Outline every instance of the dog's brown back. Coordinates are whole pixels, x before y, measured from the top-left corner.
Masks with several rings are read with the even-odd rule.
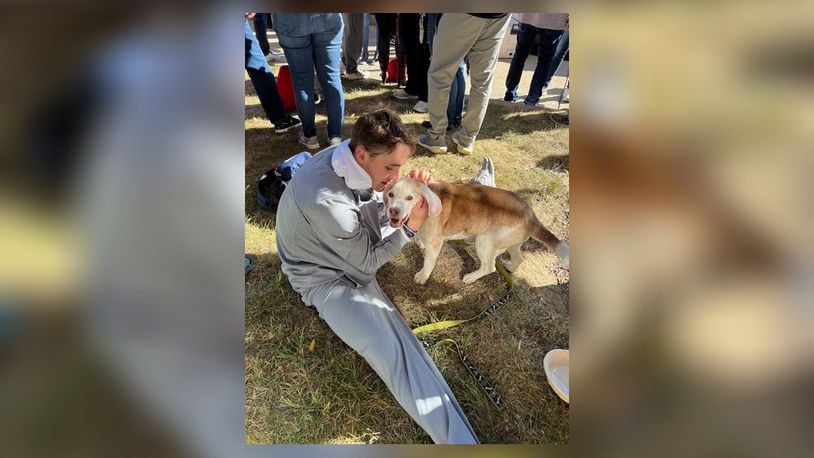
[[[530,206],[513,192],[478,184],[439,183],[430,183],[429,188],[441,199],[442,211],[438,216],[441,226],[441,235],[446,237],[458,234],[479,235],[498,228],[525,228],[524,238],[533,237],[541,242],[553,252],[560,242],[558,238],[544,227],[539,221]]]

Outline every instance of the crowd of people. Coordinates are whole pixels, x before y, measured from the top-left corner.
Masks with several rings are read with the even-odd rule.
[[[360,80],[377,77],[385,85],[392,77],[397,86],[391,96],[403,100],[415,100],[413,111],[428,114],[429,119],[421,124],[428,130],[418,137],[418,145],[436,154],[447,153],[446,134],[450,132],[458,154],[470,155],[486,114],[501,45],[513,18],[517,25],[517,41],[505,84],[505,101],[537,106],[545,95],[550,81],[569,50],[569,14],[502,13],[247,13],[245,26],[246,44],[246,68],[264,110],[279,134],[301,125],[300,143],[310,150],[322,149],[315,126],[316,105],[322,103],[328,118],[327,137],[329,146],[340,144],[344,114],[344,93],[342,80]],[[286,115],[274,76],[268,64],[282,61],[269,44],[267,32],[274,29],[290,71],[298,118]],[[537,61],[527,95],[521,100],[518,90],[524,66],[535,44],[539,40]],[[358,67],[361,62],[370,63],[379,63],[379,74],[372,77]],[[371,60],[368,46],[371,36],[371,21],[375,21],[376,49]],[[395,75],[391,67],[391,44],[395,44]],[[465,99],[467,73],[470,81],[469,97]]]

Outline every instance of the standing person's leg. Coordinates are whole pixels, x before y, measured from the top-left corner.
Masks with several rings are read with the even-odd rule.
[[[267,20],[266,13],[256,13],[253,19],[253,23],[255,31],[256,38],[259,44],[261,50],[264,56],[270,54],[270,47],[267,35],[267,30],[269,27]]]
[[[456,73],[454,79],[454,84],[458,87],[454,99],[450,96],[450,103],[452,106],[453,111],[450,119],[450,123],[455,129],[461,126],[466,84],[464,73],[466,67],[464,61],[462,60]]]
[[[559,30],[541,29],[535,29],[539,32],[540,42],[537,64],[532,78],[528,96],[526,98],[524,103],[528,105],[536,105],[550,81],[549,72],[550,68],[553,64],[559,41],[563,35],[563,31]],[[560,55],[560,61],[564,53]],[[560,65],[558,61],[555,65]]]
[[[564,30],[562,35],[558,41],[556,49],[551,61],[551,66],[550,66],[544,83],[544,87],[548,87],[552,78],[563,61],[565,56],[569,49],[569,30]]]
[[[485,26],[479,38],[468,54],[468,58],[470,66],[470,87],[466,113],[462,120],[462,129],[453,137],[453,141],[458,145],[458,152],[462,154],[471,154],[473,145],[481,127],[487,109],[494,76],[494,69],[498,59],[500,45],[505,34],[509,21],[509,16],[498,19],[491,19],[489,24]]]
[[[261,104],[268,118],[276,127],[278,133],[284,132],[299,123],[295,118],[289,117],[284,108],[276,83],[274,76],[264,58],[258,42],[246,22],[245,27],[245,68],[255,89]]]
[[[422,76],[420,61],[419,60],[420,14],[414,13],[399,13],[399,38],[405,57],[406,63],[407,79],[404,90],[409,94],[415,96],[421,94],[421,80],[426,87],[426,73]]]
[[[344,25],[344,38],[342,46],[342,60],[345,66],[346,74],[358,73],[358,61],[362,51],[363,41],[363,25],[364,13],[343,13]]]
[[[369,41],[370,21],[370,17],[369,13],[363,13],[363,29],[362,27],[363,34],[362,41],[363,45],[360,57],[360,61],[365,61],[366,63],[369,59]]]
[[[437,13],[426,13],[426,27],[427,41],[431,49],[436,31],[436,26],[437,20],[436,22]]]
[[[478,444],[478,439],[466,416],[439,370],[401,315],[375,281],[360,288],[354,288],[338,281],[314,304],[322,318],[337,336],[364,358],[385,384],[398,402],[420,427],[424,429],[436,444]]]
[[[524,23],[520,23],[514,55],[513,55],[505,83],[506,89],[504,100],[506,101],[515,102],[519,101],[518,89],[525,63],[530,53],[533,42],[539,30],[534,26]]]
[[[446,114],[452,80],[457,71],[461,61],[478,38],[483,26],[484,19],[465,14],[453,13],[445,13],[441,18],[435,35],[428,75],[428,109],[430,121],[432,128],[428,129],[427,134],[419,137],[419,144],[435,153],[442,153],[447,151],[445,138],[446,128],[448,124]]]
[[[294,88],[295,101],[298,113],[303,126],[303,136],[310,139],[316,137],[314,92],[314,66],[312,40],[310,35],[299,37],[294,37],[282,34],[278,31],[277,35],[286,57],[291,75]],[[309,148],[318,149],[319,145],[312,142]]]
[[[335,31],[312,34],[313,40],[313,56],[319,81],[323,91],[325,107],[328,119],[327,127],[329,140],[341,137],[344,113],[344,93],[339,71],[340,61],[340,50],[342,42],[342,29]]]
[[[373,40],[376,45],[375,51],[371,61],[378,61],[379,55],[379,36],[380,32],[378,24],[378,20],[375,14],[371,14],[375,23],[375,32]],[[369,65],[372,62],[368,61]]]
[[[386,82],[387,71],[390,58],[390,40],[395,32],[396,14],[390,13],[375,13],[378,34],[377,41],[377,51],[379,55],[378,61],[380,66],[382,83]]]

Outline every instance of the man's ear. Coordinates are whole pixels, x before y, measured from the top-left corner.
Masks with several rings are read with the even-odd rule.
[[[420,190],[425,199],[428,205],[429,216],[433,217],[441,213],[442,209],[442,205],[440,199],[426,184],[420,183]]]
[[[353,150],[353,155],[357,162],[362,163],[366,162],[369,156],[369,155],[366,149],[361,145],[357,145],[354,151]]]

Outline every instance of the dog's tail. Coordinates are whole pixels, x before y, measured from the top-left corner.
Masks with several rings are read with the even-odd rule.
[[[569,268],[569,248],[567,243],[561,241],[552,233],[546,228],[538,220],[534,219],[532,226],[532,237],[541,242],[550,250],[557,254],[565,268]]]

